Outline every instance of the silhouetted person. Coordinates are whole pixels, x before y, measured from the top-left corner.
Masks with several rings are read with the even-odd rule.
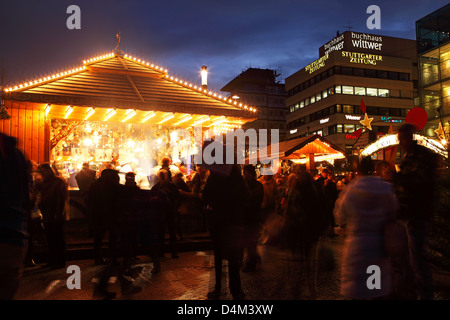
[[[269,174],[260,177],[258,181],[262,183],[264,190],[264,194],[263,201],[261,205],[261,210],[263,222],[262,243],[272,243],[276,242],[280,230],[277,227],[279,219],[278,210],[280,203],[280,196],[278,192],[278,188],[276,182],[273,175]]]
[[[136,247],[137,243],[140,218],[139,203],[138,204],[140,190],[135,180],[135,172],[128,172],[125,176],[125,182],[124,186],[120,186],[121,191],[120,198],[120,206],[119,221],[121,241],[121,246],[123,251],[124,259],[123,264],[125,269],[129,269],[136,255]]]
[[[117,171],[112,169],[104,169],[101,173],[100,178],[93,183],[89,192],[89,201],[92,212],[90,224],[91,230],[94,240],[94,258],[96,264],[102,264],[106,263],[102,251],[102,242],[107,233],[109,237],[109,247],[110,255],[113,260],[116,258],[116,248],[118,233],[118,225],[120,189],[120,179]]]
[[[36,186],[39,193],[39,202],[38,206],[43,216],[43,223],[48,246],[49,248],[49,266],[52,268],[64,268],[66,263],[65,250],[65,246],[64,223],[66,219],[66,214],[65,210],[68,197],[67,183],[62,177],[55,175],[54,171],[47,162],[38,166],[38,171],[42,178],[42,181]]]
[[[31,160],[28,164],[31,176],[30,184],[29,189],[30,191],[31,211],[30,217],[28,223],[28,247],[27,254],[25,262],[25,266],[30,267],[36,266],[34,259],[34,244],[35,238],[37,234],[43,232],[42,219],[42,215],[38,207],[38,193],[36,189],[36,182],[39,182],[40,177],[37,171],[38,166],[36,162]]]
[[[202,205],[202,193],[210,172],[206,169],[201,167],[197,167],[197,171],[194,175],[191,182],[191,189],[194,196],[192,200],[193,207],[197,220],[197,231],[203,231],[201,232],[207,231],[207,219],[206,214]]]
[[[324,181],[323,189],[324,195],[326,202],[327,218],[329,222],[330,226],[330,236],[335,236],[336,234],[334,232],[335,222],[333,212],[336,200],[337,200],[338,192],[336,183],[334,180],[334,175],[330,170],[327,174],[327,178]]]
[[[176,212],[176,231],[178,235],[180,240],[183,240],[182,223],[186,221],[184,217],[189,215],[193,213],[192,210],[193,195],[191,190],[183,178],[183,173],[180,172],[175,174],[173,178],[173,182],[179,190],[180,197],[178,209]]]
[[[428,229],[432,219],[434,207],[436,188],[436,170],[438,159],[436,154],[425,147],[419,145],[413,139],[413,135],[416,130],[415,126],[411,124],[404,124],[399,129],[398,134],[399,146],[404,151],[404,156],[400,164],[400,170],[395,177],[394,181],[399,202],[399,209],[397,215],[398,220],[404,225],[407,234],[409,254],[409,267],[412,271],[413,279],[409,279],[406,283],[415,285],[413,289],[418,299],[433,299],[433,282],[431,270],[425,260],[425,251],[424,247]]]
[[[165,194],[168,200],[169,200],[168,204],[164,209],[164,214],[167,228],[169,233],[169,237],[170,247],[172,258],[178,258],[177,248],[176,244],[177,240],[176,235],[176,212],[180,201],[180,197],[178,189],[174,183],[170,180],[168,171],[164,169],[160,169],[158,173],[159,182],[154,186],[153,186],[152,190],[157,190]]]
[[[298,172],[295,182],[291,181],[290,191],[288,197],[286,215],[286,228],[288,244],[291,248],[294,254],[299,254],[301,259],[308,261],[320,237],[328,225],[324,210],[322,194],[319,189],[312,176],[307,172],[305,168],[301,168]],[[306,265],[309,269],[309,264]]]
[[[153,265],[152,274],[157,274],[160,270],[160,263],[159,258],[163,256],[163,252],[165,229],[165,216],[164,212],[169,204],[169,200],[165,194],[158,189],[153,189],[149,190],[141,190],[138,197],[140,214],[139,240],[140,245],[143,247],[144,253],[152,259]]]
[[[214,252],[215,276],[215,289],[207,295],[211,299],[220,297],[221,292],[222,270],[222,259],[226,258],[228,261],[228,267],[229,289],[234,299],[243,299],[243,293],[241,288],[240,271],[241,256],[242,250],[243,212],[246,193],[245,183],[238,167],[234,164],[231,173],[229,176],[219,174],[211,172],[204,188],[202,197],[204,205],[208,208],[209,228],[213,242]]]
[[[13,299],[18,289],[21,277],[24,260],[27,250],[27,224],[30,214],[31,206],[29,190],[29,184],[31,179],[24,155],[16,147],[17,143],[16,139],[0,133],[0,244],[0,300]]]
[[[340,194],[336,202],[334,213],[338,224],[346,224],[346,236],[343,251],[341,270],[341,295],[353,299],[372,299],[389,296],[392,289],[392,271],[389,259],[385,249],[384,231],[387,224],[394,216],[397,209],[397,204],[392,185],[381,178],[373,175],[374,165],[370,157],[363,157],[358,166],[358,175]],[[370,289],[368,285],[368,266],[378,266],[380,279],[379,287]]]
[[[257,246],[260,234],[262,224],[261,205],[264,194],[264,189],[261,183],[256,178],[256,172],[253,165],[245,165],[243,171],[244,179],[248,188],[248,195],[243,214],[244,212],[244,228],[243,232],[244,236],[244,248],[247,252],[244,268],[242,269],[244,272],[255,271],[258,257]]]
[[[76,181],[85,205],[87,210],[87,214],[89,215],[91,214],[90,209],[88,206],[89,201],[88,200],[89,190],[93,183],[95,182],[96,178],[96,171],[91,169],[90,169],[88,161],[82,164],[82,169],[76,174],[75,179]]]

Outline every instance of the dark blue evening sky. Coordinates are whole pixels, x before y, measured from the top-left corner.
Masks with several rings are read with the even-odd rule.
[[[96,0],[44,0],[38,1],[2,0],[0,7],[0,66],[4,66],[4,84],[11,85],[21,80],[28,80],[81,65],[84,59],[111,52],[116,47],[116,33],[120,28],[121,34],[120,49],[127,53],[165,67],[170,74],[200,85],[200,67],[206,64],[209,72],[208,87],[217,92],[227,83],[248,67],[276,69],[281,72],[280,82],[318,57],[318,48],[333,38],[338,30],[343,33],[351,25],[353,31],[397,37],[415,39],[415,21],[446,5],[446,0],[333,1],[327,0],[302,1],[298,0],[230,0],[224,1],[206,0],[112,1]],[[367,15],[366,10],[369,5],[378,5],[381,10],[381,30],[369,30],[366,26]],[[81,10],[81,30],[69,30],[65,24],[70,15],[65,12],[69,5],[78,5]]]

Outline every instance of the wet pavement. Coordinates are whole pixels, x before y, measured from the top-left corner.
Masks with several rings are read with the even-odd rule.
[[[324,237],[319,243],[314,260],[308,262],[296,257],[287,249],[273,245],[264,245],[257,247],[261,258],[255,272],[241,272],[241,281],[246,300],[346,300],[339,293],[340,279],[339,266],[344,236],[342,232],[334,238]],[[161,260],[161,272],[152,275],[153,264],[149,257],[140,255],[133,266],[137,273],[125,278],[131,282],[131,289],[139,287],[138,293],[131,290],[122,293],[120,278],[113,274],[109,279],[108,291],[116,293],[115,300],[207,300],[207,293],[214,288],[214,262],[212,250],[181,251],[178,258],[172,258],[167,254]],[[53,270],[47,269],[41,265],[25,268],[23,278],[16,299],[21,300],[98,300],[103,298],[92,295],[100,275],[105,266],[95,266],[93,259],[68,261],[67,266],[74,265],[80,267],[80,289],[69,289],[67,283],[72,274],[65,269]],[[450,272],[433,268],[436,287],[435,300],[450,300]],[[223,272],[223,293],[219,300],[231,300],[232,298],[228,291],[227,265],[224,261]]]

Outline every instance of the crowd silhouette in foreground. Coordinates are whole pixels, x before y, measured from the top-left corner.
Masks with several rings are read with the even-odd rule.
[[[160,261],[167,247],[173,260],[179,258],[177,245],[186,229],[209,233],[213,243],[215,282],[214,290],[208,293],[209,299],[219,299],[224,294],[222,286],[222,260],[228,260],[229,291],[234,299],[246,299],[241,284],[241,273],[256,272],[261,259],[258,250],[258,245],[275,245],[288,250],[305,263],[310,276],[317,257],[319,239],[336,237],[335,228],[341,227],[345,236],[341,266],[341,295],[350,299],[433,299],[433,280],[425,258],[424,246],[432,216],[435,197],[437,155],[413,141],[414,125],[405,124],[398,130],[399,145],[404,154],[398,172],[391,163],[360,157],[353,173],[338,179],[329,168],[319,173],[307,171],[304,165],[292,165],[287,173],[258,176],[255,165],[225,165],[217,167],[197,167],[189,180],[182,172],[171,172],[170,159],[164,159],[160,169],[151,180],[155,182],[150,189],[140,188],[136,182],[136,173],[128,172],[122,184],[117,170],[106,168],[97,173],[86,163],[75,177],[83,200],[89,222],[89,234],[93,240],[95,264],[103,266],[93,296],[112,300],[117,294],[108,291],[108,280],[112,274],[119,278],[123,294],[131,294],[141,291],[129,280],[139,274],[139,268],[133,267],[139,255],[148,255],[153,263],[152,273],[157,275],[163,267]],[[3,178],[1,182],[0,249],[0,299],[12,299],[17,290],[24,264],[33,267],[33,241],[36,225],[42,224],[49,251],[47,268],[58,269],[66,266],[64,226],[67,219],[68,185],[55,168],[46,163],[37,166],[35,162],[28,162],[17,148],[15,139],[1,134],[0,172]],[[381,271],[380,290],[371,290],[367,284],[369,266],[377,266]],[[165,245],[165,233],[169,234],[169,246]],[[102,246],[107,238],[107,247]]]

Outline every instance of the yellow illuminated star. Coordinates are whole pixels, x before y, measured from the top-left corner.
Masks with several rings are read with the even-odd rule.
[[[443,128],[441,123],[439,123],[439,126],[437,130],[434,130],[438,138],[442,140],[443,139],[445,139],[445,132]]]
[[[371,125],[371,121],[372,123],[373,118],[368,118],[367,112],[366,114],[365,112],[365,116],[364,120],[361,120],[360,122],[362,125],[370,130],[372,130]]]

